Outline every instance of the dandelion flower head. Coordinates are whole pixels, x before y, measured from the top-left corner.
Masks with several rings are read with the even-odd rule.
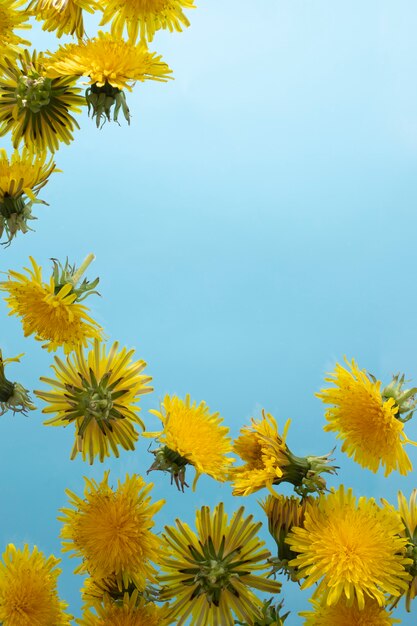
[[[130,41],[135,42],[140,35],[141,40],[152,41],[156,30],[163,29],[181,31],[183,26],[188,27],[189,22],[183,10],[195,8],[194,0],[125,0],[122,6],[118,0],[101,0],[101,5],[103,12],[103,17],[101,25],[111,22],[111,32],[116,37],[121,38],[125,27]]]
[[[22,550],[17,550],[13,544],[9,544],[3,556],[3,562],[0,562],[0,623],[4,626],[69,626],[73,617],[65,614],[67,604],[59,599],[57,591],[57,580],[61,570],[56,567],[60,560],[52,556],[46,558],[35,546],[31,552],[26,544]]]
[[[187,465],[193,465],[196,471],[194,485],[201,474],[206,474],[219,481],[225,481],[232,459],[226,456],[232,449],[231,440],[228,436],[229,428],[222,425],[223,421],[218,412],[212,414],[204,401],[199,404],[192,402],[188,394],[185,401],[175,396],[166,395],[159,411],[154,410],[150,411],[159,418],[163,425],[163,430],[158,433],[148,433],[147,436],[153,435],[157,437],[162,446],[153,452],[155,461],[149,470],[161,470],[170,472],[178,487],[183,489],[185,482],[185,470]]]
[[[66,354],[79,346],[86,346],[89,340],[101,337],[101,328],[88,314],[88,308],[78,302],[88,293],[92,284],[85,281],[78,286],[78,272],[66,265],[60,274],[60,266],[55,261],[54,270],[48,283],[44,282],[42,276],[42,268],[30,257],[32,268],[25,268],[27,275],[9,270],[8,279],[0,283],[0,289],[8,294],[5,299],[10,309],[9,315],[16,315],[21,318],[22,325],[25,336],[35,335],[35,340],[47,342],[43,345],[51,352],[62,346]]]
[[[160,600],[171,600],[171,619],[175,619],[177,626],[183,626],[189,618],[191,626],[212,626],[220,624],[224,626],[234,626],[234,613],[238,619],[253,624],[255,618],[261,619],[263,603],[253,592],[252,588],[268,593],[277,593],[280,589],[280,583],[271,580],[263,570],[268,568],[267,560],[271,554],[264,547],[264,543],[258,539],[257,534],[262,524],[254,522],[252,514],[245,518],[243,506],[235,513],[229,521],[222,502],[212,512],[206,505],[196,512],[196,533],[186,524],[177,519],[174,527],[165,527],[163,553],[160,562],[162,572],[159,578],[162,585]]]
[[[385,397],[380,382],[369,377],[365,370],[360,370],[354,360],[349,365],[350,371],[337,363],[334,371],[326,380],[335,386],[322,390],[317,395],[324,403],[332,405],[326,412],[325,416],[328,423],[324,428],[325,431],[337,433],[337,438],[343,441],[341,449],[362,466],[376,473],[381,465],[385,468],[385,477],[397,469],[403,476],[412,470],[411,462],[404,449],[405,443],[416,444],[408,439],[404,432],[404,425],[399,418],[399,407],[393,396]]]
[[[13,148],[18,148],[21,142],[36,153],[54,152],[59,149],[60,142],[68,144],[73,140],[73,130],[80,127],[71,113],[80,113],[80,106],[85,105],[85,99],[78,95],[80,90],[75,87],[76,77],[49,77],[46,72],[43,53],[25,51],[15,61],[7,58],[0,59],[0,137],[11,132]]]
[[[384,606],[387,594],[399,597],[407,588],[410,577],[405,568],[412,562],[406,555],[406,539],[400,536],[403,529],[403,525],[398,515],[392,507],[379,507],[373,499],[359,498],[357,502],[350,488],[346,492],[343,486],[325,496],[321,496],[312,505],[307,504],[303,528],[293,527],[286,540],[294,552],[300,554],[289,564],[298,567],[298,578],[306,578],[300,588],[306,588],[318,583],[313,597],[322,599],[324,603],[330,606],[345,598],[350,602],[357,601],[359,610],[363,610],[366,598],[374,598],[380,606]]]
[[[136,442],[139,436],[135,428],[136,423],[143,429],[144,425],[139,416],[140,409],[137,405],[142,395],[153,390],[148,384],[152,378],[142,373],[147,364],[143,360],[133,361],[134,350],[120,349],[116,341],[108,351],[105,343],[95,340],[93,347],[86,353],[80,345],[64,362],[56,356],[54,367],[56,379],[41,377],[41,381],[50,385],[53,389],[47,391],[39,390],[35,391],[36,395],[47,403],[42,413],[56,415],[45,422],[46,425],[63,426],[74,423],[76,427],[75,441],[71,455],[72,460],[80,452],[84,461],[88,458],[91,465],[97,456],[101,462],[112,453],[119,457],[118,445],[127,450],[134,450]]]
[[[94,578],[99,579],[113,578],[121,591],[132,583],[140,591],[145,589],[147,581],[155,582],[155,569],[151,562],[158,562],[160,555],[160,539],[152,531],[154,524],[153,517],[164,504],[163,499],[152,504],[150,494],[153,484],[148,484],[138,475],[127,475],[124,482],[119,480],[116,490],[109,485],[109,472],[105,472],[103,480],[99,483],[86,478],[84,495],[80,497],[67,489],[71,507],[61,509],[62,515],[58,518],[62,523],[63,552],[73,552],[72,556],[81,557],[84,561],[76,568],[75,573],[87,573]]]
[[[22,152],[15,150],[10,159],[4,149],[0,149],[0,239],[5,231],[8,245],[19,231],[25,233],[30,229],[26,221],[36,219],[31,214],[32,203],[45,203],[37,198],[38,193],[47,183],[51,174],[57,169],[52,159],[47,160],[46,155],[42,154],[36,155],[25,147]]]

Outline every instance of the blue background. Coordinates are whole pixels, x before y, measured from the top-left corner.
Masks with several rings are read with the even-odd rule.
[[[30,254],[48,271],[49,257],[79,262],[92,250],[97,257],[88,277],[100,276],[101,297],[87,302],[112,341],[117,339],[147,361],[156,391],[142,400],[142,415],[151,431],[157,429],[158,421],[147,413],[168,393],[189,394],[223,415],[233,434],[264,406],[281,424],[292,417],[288,442],[297,454],[324,454],[336,444],[333,435],[323,433],[324,407],[313,395],[323,384],[324,375],[346,354],[385,382],[398,370],[417,383],[416,269],[417,81],[417,5],[412,0],[332,2],[328,0],[211,0],[190,13],[191,27],[181,34],[158,33],[150,49],[159,51],[174,70],[175,82],[137,84],[128,100],[132,113],[132,126],[108,124],[99,132],[84,113],[74,143],[55,154],[63,174],[56,174],[40,195],[50,207],[35,206],[36,232],[21,236],[0,253],[2,271],[24,267]],[[0,545],[34,543],[46,553],[60,554],[58,509],[66,505],[65,487],[81,493],[84,475],[100,479],[108,467],[114,482],[128,472],[144,473],[153,460],[147,451],[149,440],[141,440],[135,451],[93,466],[69,459],[74,430],[43,427],[40,409],[26,417],[8,414],[0,419],[2,447]],[[165,497],[168,502],[157,518],[158,531],[178,517],[193,524],[196,507],[224,500],[230,513],[242,503],[261,520],[258,497],[232,498],[230,487],[202,477],[196,493],[178,494],[165,475],[153,472],[155,498]],[[26,352],[22,365],[10,365],[7,372],[30,388],[39,388],[39,375],[48,375],[52,357],[31,338],[24,340],[19,320],[7,316],[7,306],[0,302],[1,342],[5,357]],[[398,488],[407,495],[417,486],[414,471],[405,478],[362,469],[336,451],[340,472],[328,485],[351,485],[358,495],[384,497],[395,503]],[[79,617],[81,577],[71,574],[77,561],[63,558],[60,593]],[[300,593],[294,583],[283,586],[289,626],[303,623],[296,611],[307,609],[309,592]],[[55,46],[55,39],[36,28],[28,36],[38,49]],[[416,421],[407,424],[407,436],[417,440]],[[408,453],[417,467],[417,449],[410,447]],[[411,625],[402,605],[396,614]],[[91,19],[87,31],[93,36],[95,20]]]

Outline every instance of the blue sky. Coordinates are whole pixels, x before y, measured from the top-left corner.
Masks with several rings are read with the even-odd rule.
[[[73,144],[58,151],[55,160],[64,173],[55,175],[41,195],[51,206],[35,208],[37,232],[18,237],[9,248],[0,250],[2,270],[23,268],[31,254],[46,269],[50,257],[79,262],[91,251],[97,256],[88,276],[100,276],[101,297],[87,301],[110,338],[135,349],[154,379],[155,392],[142,400],[142,417],[152,431],[157,423],[148,413],[167,393],[188,394],[221,413],[234,434],[264,407],[282,424],[291,417],[289,444],[299,454],[324,454],[336,444],[333,435],[323,433],[323,407],[313,394],[321,388],[324,376],[345,354],[386,382],[398,370],[417,383],[416,268],[417,81],[417,6],[412,0],[351,2],[280,0],[211,0],[190,13],[191,27],[181,34],[158,33],[150,48],[161,53],[174,71],[175,82],[138,84],[128,98],[132,114],[131,126],[106,124],[100,132],[84,113]],[[147,440],[140,441],[136,451],[91,467],[69,459],[73,433],[70,429],[45,428],[40,410],[27,417],[6,415],[0,419],[0,435],[3,441],[1,544],[28,542],[58,556],[60,551],[58,509],[66,504],[65,487],[81,493],[84,475],[100,479],[108,467],[114,480],[130,472],[144,473],[151,462]],[[196,493],[180,494],[169,488],[169,478],[153,473],[155,497],[168,500],[157,519],[159,530],[179,515],[192,524],[196,507],[224,500],[230,512],[242,504],[262,520],[257,498],[232,498],[230,488],[202,478]],[[32,339],[23,339],[18,319],[7,317],[6,305],[0,302],[1,346],[6,356],[26,352],[22,365],[10,366],[8,372],[32,389],[39,388],[38,376],[46,376],[53,358]],[[355,493],[395,501],[398,488],[407,495],[417,485],[414,471],[405,478],[393,473],[388,479],[360,468],[336,450],[340,473],[328,484],[353,486]],[[64,557],[59,591],[79,616],[81,578],[72,574],[76,562]],[[282,588],[290,626],[303,623],[295,612],[306,608],[308,595],[287,584]],[[54,39],[35,28],[31,39],[38,49],[55,47]],[[408,437],[417,440],[417,421],[407,425]],[[397,612],[405,625],[413,623],[402,609]],[[408,449],[416,468],[417,449]],[[0,144],[9,148],[7,137]]]

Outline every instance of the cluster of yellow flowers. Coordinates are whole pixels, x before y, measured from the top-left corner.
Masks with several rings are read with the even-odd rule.
[[[282,575],[306,588],[314,586],[311,611],[300,613],[307,626],[382,626],[398,623],[392,612],[404,596],[407,612],[417,592],[417,489],[408,500],[400,491],[397,508],[383,500],[355,496],[350,488],[327,489],[325,476],[337,474],[331,454],[298,456],[287,445],[288,420],[280,433],[276,419],[266,411],[243,427],[234,441],[218,412],[212,414],[206,402],[166,395],[159,408],[151,411],[162,423],[159,432],[145,432],[145,422],[139,417],[141,396],[152,391],[145,361],[134,359],[134,350],[108,344],[102,327],[94,320],[84,300],[95,293],[99,281],[82,278],[94,258],[91,253],[79,267],[54,260],[47,280],[33,257],[21,273],[10,269],[0,286],[11,315],[20,317],[25,338],[32,335],[50,352],[64,351],[64,357],[54,356],[53,377],[40,377],[46,388],[33,392],[45,405],[46,425],[75,427],[70,459],[79,454],[91,464],[133,449],[142,435],[155,440],[149,471],[164,471],[181,492],[187,487],[187,467],[194,467],[193,490],[202,474],[231,485],[234,496],[247,496],[266,488],[268,496],[260,503],[278,550],[272,555],[258,535],[262,525],[240,507],[229,519],[222,502],[212,509],[203,505],[196,513],[195,529],[178,519],[161,534],[154,532],[154,518],[165,502],[151,500],[152,485],[134,473],[113,487],[107,470],[100,482],[85,478],[85,491],[80,496],[68,490],[69,507],[61,510],[63,550],[82,560],[74,572],[86,576],[82,589],[83,615],[74,621],[81,626],[165,626],[169,624],[201,626],[282,626],[288,615],[282,615],[281,586],[275,576]],[[18,232],[28,232],[32,205],[56,168],[52,156],[62,142],[69,143],[78,124],[72,115],[87,105],[98,126],[122,113],[130,121],[124,90],[131,90],[134,81],[167,81],[172,70],[148,47],[158,29],[179,30],[190,24],[183,10],[195,8],[192,0],[33,0],[0,0],[0,136],[10,133],[15,152],[0,151],[0,233],[9,245]],[[416,388],[405,389],[405,376],[396,375],[386,387],[352,361],[336,367],[317,396],[327,405],[325,430],[342,440],[341,450],[369,471],[406,474],[413,468],[404,446],[417,444],[406,437],[404,426],[417,407]],[[10,543],[0,564],[0,623],[4,626],[65,626],[73,620],[57,593],[58,560],[26,545],[20,550]],[[8,411],[24,413],[35,409],[27,388],[6,378],[5,366],[21,357],[3,359],[0,350],[0,415]],[[30,17],[42,21],[44,30],[75,37],[76,42],[60,46],[56,52],[37,53],[14,31],[29,28]],[[110,25],[110,31],[86,39],[82,12],[102,12],[101,26]],[[283,483],[291,484],[296,495],[286,496],[276,490]],[[81,76],[89,82],[84,96],[76,85]]]

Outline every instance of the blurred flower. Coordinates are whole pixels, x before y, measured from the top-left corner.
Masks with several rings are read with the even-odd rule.
[[[55,364],[52,368],[56,375],[56,379],[42,377],[39,379],[52,387],[52,391],[35,391],[36,395],[48,403],[42,413],[57,415],[46,421],[45,425],[64,426],[74,422],[76,429],[76,438],[71,455],[73,460],[80,451],[84,461],[88,457],[91,465],[97,455],[101,462],[112,453],[118,458],[120,445],[126,450],[134,450],[138,435],[133,425],[137,424],[144,429],[144,425],[138,414],[140,409],[137,405],[142,394],[151,392],[152,388],[146,385],[153,379],[142,374],[146,364],[143,360],[132,361],[134,350],[119,349],[119,344],[115,341],[107,355],[105,344],[95,340],[94,345],[86,355],[80,345],[68,358],[65,363],[55,356]]]
[[[160,555],[160,539],[151,530],[154,525],[153,517],[165,503],[162,499],[152,504],[149,493],[154,485],[148,484],[138,475],[127,476],[124,482],[118,481],[117,490],[112,489],[108,483],[109,474],[107,470],[101,483],[85,478],[86,486],[82,498],[67,489],[67,493],[72,507],[61,509],[62,515],[58,518],[62,523],[63,552],[73,551],[75,557],[82,557],[83,561],[76,569],[75,573],[86,573],[98,580],[112,577],[121,591],[132,582],[139,591],[145,589],[147,580],[155,581],[155,569],[150,561],[158,562]]]
[[[48,284],[42,281],[42,269],[31,256],[32,269],[25,268],[28,276],[9,270],[8,281],[0,282],[0,290],[9,293],[5,300],[12,311],[8,314],[20,316],[25,337],[34,334],[36,340],[47,342],[42,346],[53,352],[59,347],[63,347],[66,354],[80,346],[86,346],[91,339],[101,337],[101,329],[98,325],[88,314],[88,308],[79,303],[89,295],[95,293],[94,289],[99,279],[90,282],[85,279],[80,283],[81,276],[95,256],[89,255],[79,269],[67,263],[63,266],[54,259],[54,269]]]
[[[13,58],[21,52],[21,46],[30,45],[30,42],[23,39],[14,32],[17,29],[30,29],[31,27],[28,23],[29,15],[25,9],[19,10],[26,5],[26,0],[2,0],[0,4],[0,58],[9,57]]]
[[[196,473],[193,488],[201,474],[206,474],[217,480],[222,482],[226,480],[229,467],[232,459],[226,456],[232,449],[231,440],[228,436],[229,428],[221,425],[223,421],[218,412],[211,414],[207,405],[203,401],[198,405],[190,400],[190,396],[186,395],[185,402],[176,396],[166,395],[159,411],[151,410],[161,421],[163,425],[163,431],[155,433],[146,433],[145,436],[157,437],[162,446],[153,452],[156,459],[148,471],[160,470],[169,472],[177,487],[183,491],[186,485],[185,474],[187,465],[194,466]]]
[[[43,30],[48,31],[55,31],[55,35],[59,38],[64,34],[75,35],[80,39],[85,35],[83,19],[83,10],[92,13],[98,8],[98,3],[94,0],[31,0],[27,10],[32,12],[38,21],[43,21]]]
[[[206,505],[196,512],[197,534],[177,518],[175,527],[165,527],[163,553],[159,562],[161,569],[160,581],[163,585],[160,596],[161,601],[175,599],[171,605],[171,619],[175,619],[177,626],[185,624],[204,626],[220,625],[225,626],[234,626],[233,612],[240,619],[253,624],[255,619],[262,619],[263,602],[254,595],[250,588],[258,589],[265,592],[276,593],[280,590],[280,583],[270,580],[265,573],[258,575],[254,573],[268,568],[266,560],[271,554],[263,547],[265,543],[258,539],[257,534],[262,524],[253,522],[253,515],[243,518],[244,506],[235,512],[230,522],[224,512],[223,503],[219,503],[212,514]]]
[[[360,370],[353,359],[351,363],[345,362],[352,368],[350,372],[337,363],[335,369],[325,380],[335,385],[315,395],[325,403],[333,406],[326,411],[325,417],[329,424],[324,427],[325,431],[337,433],[337,438],[343,441],[341,449],[362,466],[376,472],[382,464],[385,469],[385,477],[393,471],[398,470],[403,476],[412,470],[412,465],[404,449],[404,444],[417,444],[408,439],[403,431],[403,421],[410,419],[416,405],[414,398],[417,389],[403,390],[404,378],[396,375],[390,385],[381,391],[381,383],[364,370]]]
[[[11,131],[13,145],[16,149],[22,141],[26,146],[38,154],[49,150],[54,153],[59,147],[60,141],[68,144],[73,140],[72,131],[79,126],[70,113],[81,111],[79,107],[85,103],[85,99],[77,94],[81,91],[75,87],[76,77],[59,77],[51,78],[46,75],[43,53],[32,52],[32,57],[27,49],[19,57],[20,69],[16,61],[7,59],[0,60],[0,137]]]
[[[52,159],[47,160],[45,155],[36,155],[25,147],[20,155],[16,149],[9,160],[5,150],[0,148],[0,239],[5,231],[8,245],[19,231],[25,233],[30,229],[26,221],[35,219],[31,213],[32,203],[47,203],[38,199],[37,195],[41,188],[47,184],[49,177],[54,171],[58,171]]]
[[[416,501],[417,497],[417,489],[413,489],[408,503],[405,497],[400,491],[398,494],[398,504],[401,520],[404,525],[404,531],[400,534],[407,539],[407,555],[411,561],[410,565],[406,568],[411,577],[405,594],[406,611],[410,612],[411,602],[417,595],[417,505]],[[391,609],[399,603],[400,597],[393,598]],[[384,504],[388,505],[387,501],[383,500]]]
[[[162,29],[182,31],[182,26],[188,27],[190,23],[182,10],[195,8],[194,0],[125,0],[122,6],[119,0],[100,0],[103,12],[102,26],[111,21],[111,34],[118,38],[122,38],[125,26],[130,41],[134,43],[138,39],[152,41],[156,30]]]
[[[272,491],[272,485],[288,482],[294,486],[296,492],[303,496],[312,492],[320,492],[327,487],[321,473],[336,473],[336,467],[329,465],[331,455],[302,457],[296,457],[285,443],[290,421],[286,422],[282,435],[279,434],[277,423],[272,415],[262,411],[262,419],[258,421],[252,418],[252,426],[246,426],[241,429],[241,436],[234,442],[234,450],[244,462],[243,466],[232,468],[230,472],[230,478],[234,485],[233,495],[245,496],[255,492],[265,487]]]
[[[134,45],[118,39],[107,33],[99,32],[97,37],[75,44],[69,44],[60,47],[58,51],[49,58],[48,65],[48,71],[49,75],[88,76],[90,86],[86,92],[86,101],[99,128],[101,121],[110,120],[113,109],[113,120],[117,121],[120,108],[126,120],[130,123],[130,116],[123,89],[132,90],[132,86],[135,81],[153,80],[163,82],[167,81],[172,70],[154,53],[149,52],[145,43]]]
[[[297,569],[289,565],[289,562],[297,556],[291,549],[286,540],[288,534],[293,527],[303,528],[305,512],[307,504],[314,505],[315,499],[308,497],[301,500],[293,496],[289,497],[277,494],[268,496],[265,501],[260,503],[268,519],[268,528],[271,535],[277,544],[278,554],[277,558],[272,558],[271,561],[274,565],[275,572],[284,573],[293,581],[297,580]]]
[[[31,552],[26,544],[22,550],[17,550],[13,544],[9,544],[3,556],[3,560],[0,564],[0,623],[4,626],[69,626],[73,616],[64,614],[67,604],[59,599],[57,591],[57,578],[62,571],[56,567],[60,560],[52,556],[46,558],[35,546]]]
[[[365,596],[364,607],[360,609],[357,603],[349,604],[345,598],[341,597],[337,603],[330,606],[317,600],[311,600],[313,607],[313,611],[300,612],[299,615],[305,618],[304,626],[390,626],[393,624],[401,623],[401,620],[394,619],[389,612],[374,599]]]
[[[0,352],[0,415],[2,415],[10,409],[14,413],[19,412],[24,414],[29,410],[33,410],[36,408],[33,404],[27,390],[19,383],[15,382],[13,383],[6,378],[4,370],[4,366],[8,363],[13,362],[19,362],[22,355],[16,357],[3,360],[1,349]]]
[[[312,504],[307,504],[303,528],[293,527],[286,540],[293,551],[300,553],[289,565],[298,567],[298,578],[307,578],[300,587],[303,589],[319,583],[312,598],[319,598],[328,606],[337,604],[341,598],[345,598],[350,602],[357,601],[359,610],[363,610],[365,606],[365,597],[373,598],[383,607],[386,601],[385,594],[400,596],[407,588],[410,577],[405,568],[412,562],[406,555],[406,539],[399,536],[404,527],[393,507],[380,508],[373,499],[359,498],[357,503],[351,489],[345,491],[343,485],[326,496],[321,496]]]
[[[167,626],[170,622],[167,618],[168,611],[166,607],[160,607],[151,602],[147,602],[135,591],[131,594],[125,593],[121,601],[117,602],[112,602],[110,598],[105,598],[103,605],[96,607],[97,615],[95,615],[88,610],[84,612],[82,619],[77,619],[75,622],[81,626]]]

